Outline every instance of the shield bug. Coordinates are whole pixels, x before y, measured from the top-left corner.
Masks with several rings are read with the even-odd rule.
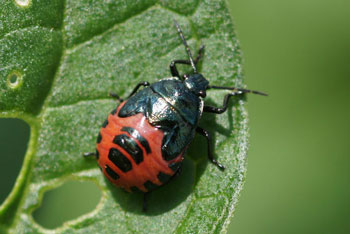
[[[116,109],[111,112],[101,128],[97,138],[97,146],[96,153],[88,153],[84,156],[95,155],[104,175],[115,185],[129,191],[140,190],[146,194],[169,181],[179,172],[186,150],[197,132],[207,139],[208,159],[222,171],[226,168],[214,158],[211,143],[211,136],[208,131],[198,126],[199,121],[203,112],[218,114],[224,113],[227,109],[229,101],[231,97],[248,93],[252,93],[266,96],[265,93],[241,88],[210,85],[208,80],[198,72],[196,65],[203,55],[204,45],[200,48],[197,56],[194,60],[179,24],[174,20],[176,28],[188,55],[188,60],[175,60],[170,63],[170,70],[172,77],[163,79],[151,84],[146,81],[138,83],[129,96],[124,101],[117,94],[110,94],[121,102]],[[231,91],[224,98],[222,107],[206,106],[203,101],[208,89],[218,89]],[[184,64],[192,67],[192,73],[180,76],[176,64]]]

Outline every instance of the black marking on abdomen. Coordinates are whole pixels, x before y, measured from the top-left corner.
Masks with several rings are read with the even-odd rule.
[[[120,135],[116,135],[112,142],[118,145],[122,148],[129,154],[131,155],[137,165],[143,161],[143,152],[141,148],[138,145],[135,140],[124,134]]]
[[[173,176],[160,172],[159,173],[157,176],[160,181],[164,184],[165,183],[168,181],[169,181],[169,179]]]
[[[116,172],[107,165],[106,164],[105,169],[106,171],[109,176],[115,180],[119,179],[120,177]]]
[[[136,138],[146,150],[147,154],[150,154],[151,152],[151,150],[147,140],[143,137],[140,134],[136,129],[129,127],[124,127],[120,130],[128,133],[133,137]]]
[[[147,180],[144,184],[145,188],[149,191],[153,190],[158,187],[157,185],[148,180],[148,182]]]
[[[117,149],[115,148],[111,148],[109,152],[108,157],[118,168],[124,172],[126,172],[132,169],[132,165],[128,158],[124,155]]]

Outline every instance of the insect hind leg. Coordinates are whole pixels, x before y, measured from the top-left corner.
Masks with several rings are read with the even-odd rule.
[[[143,194],[143,205],[142,210],[143,212],[147,212],[148,208],[148,199],[150,192],[147,192]]]

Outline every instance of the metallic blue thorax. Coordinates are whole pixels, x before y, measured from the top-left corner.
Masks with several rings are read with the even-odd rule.
[[[167,78],[159,81],[141,90],[127,100],[124,106],[120,109],[119,114],[120,117],[128,117],[142,112],[147,118],[150,124],[160,129],[164,132],[164,136],[162,146],[162,154],[164,159],[169,161],[175,158],[181,153],[183,152],[194,137],[195,131],[202,113],[203,107],[203,101],[194,90],[189,87],[193,82],[190,81],[186,83],[176,78]]]

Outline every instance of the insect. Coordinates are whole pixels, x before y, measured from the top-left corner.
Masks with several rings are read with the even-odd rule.
[[[266,95],[262,92],[238,88],[209,85],[209,82],[202,74],[198,73],[196,65],[203,55],[204,45],[200,48],[197,56],[194,60],[179,24],[174,20],[176,28],[188,55],[189,60],[175,60],[170,63],[171,78],[166,78],[152,84],[146,81],[138,83],[125,101],[115,94],[110,94],[121,102],[118,107],[109,114],[107,119],[103,124],[97,138],[97,146],[96,153],[86,153],[85,156],[95,155],[102,172],[113,184],[128,191],[140,190],[145,193],[144,200],[144,210],[146,205],[146,194],[160,186],[166,183],[179,173],[186,150],[197,132],[207,139],[208,159],[222,171],[226,168],[214,158],[211,143],[211,134],[206,130],[198,126],[199,121],[203,112],[220,114],[226,111],[231,97],[247,93]],[[203,100],[208,89],[219,89],[232,91],[224,97],[223,107],[205,106]],[[184,64],[192,67],[193,73],[180,76],[176,64]],[[139,91],[141,87],[145,88]]]

